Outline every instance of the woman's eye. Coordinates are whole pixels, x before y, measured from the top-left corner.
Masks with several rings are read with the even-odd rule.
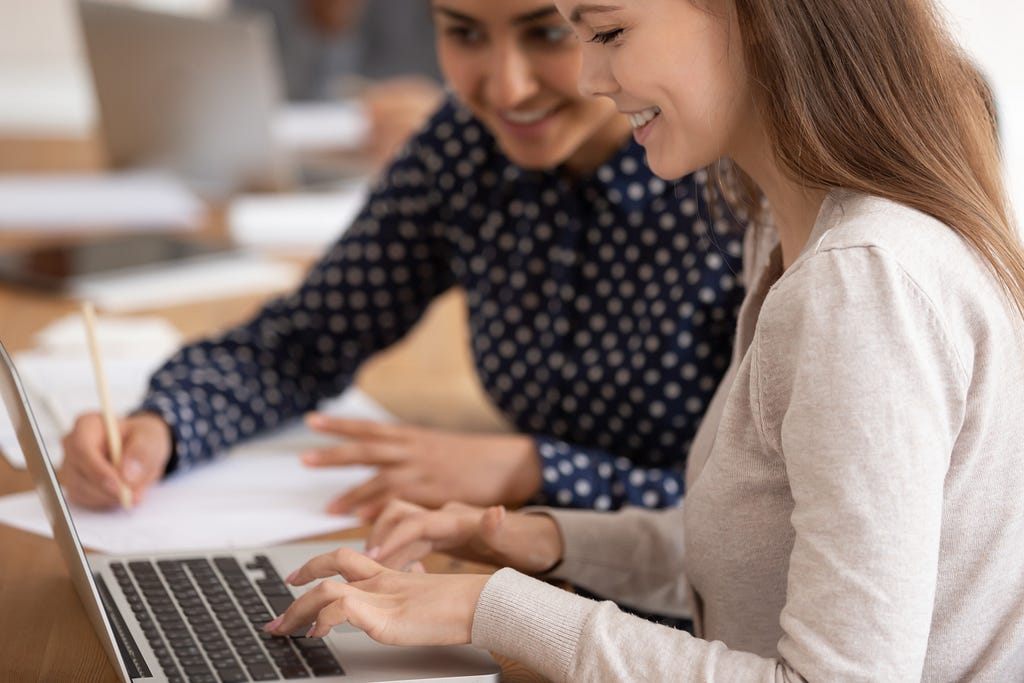
[[[482,32],[474,28],[462,26],[453,26],[445,29],[444,34],[448,37],[463,45],[473,45],[478,44],[483,41],[483,36]]]
[[[589,42],[603,44],[611,43],[622,35],[624,29],[611,29],[613,30],[599,32],[595,32]]]
[[[536,41],[553,45],[561,44],[569,38],[572,34],[571,28],[565,26],[552,26],[548,27],[539,27],[532,29],[529,33],[529,37]]]

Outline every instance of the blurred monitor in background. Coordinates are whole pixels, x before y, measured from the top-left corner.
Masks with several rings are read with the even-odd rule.
[[[288,98],[294,101],[315,101],[356,98],[365,106],[371,127],[367,152],[381,166],[439,104],[441,96],[441,78],[435,50],[431,6],[426,0],[232,0],[232,9],[237,12],[261,12],[272,19]]]
[[[102,2],[83,1],[78,5],[84,41],[98,105],[100,128],[109,163],[115,168],[155,168],[174,172],[204,197],[219,198],[244,188],[286,185],[291,172],[275,148],[271,129],[273,117],[281,99],[280,74],[274,59],[272,27],[263,17],[204,17],[179,15]]]

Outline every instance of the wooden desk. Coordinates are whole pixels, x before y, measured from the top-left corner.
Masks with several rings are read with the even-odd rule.
[[[0,525],[0,682],[21,681],[96,683],[118,680],[79,601],[53,541]],[[358,376],[358,384],[385,407],[402,419],[441,427],[471,429],[505,429],[505,424],[484,397],[468,360],[462,293],[455,291],[439,300],[413,333],[403,343],[370,361]],[[74,302],[0,286],[0,337],[12,352],[32,347],[32,336],[53,319],[78,309]],[[259,306],[259,299],[253,297],[214,301],[158,311],[190,338],[248,318]],[[28,471],[14,469],[0,457],[0,495],[32,489]],[[440,555],[429,558],[430,571],[489,571],[484,567],[460,564]],[[506,681],[536,681],[543,680],[515,663],[502,660]],[[329,538],[360,538],[366,530],[337,533]]]

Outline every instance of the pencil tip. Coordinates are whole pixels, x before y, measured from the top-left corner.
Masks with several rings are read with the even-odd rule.
[[[130,510],[133,505],[133,499],[131,491],[126,485],[122,485],[120,491],[120,502],[123,509]]]

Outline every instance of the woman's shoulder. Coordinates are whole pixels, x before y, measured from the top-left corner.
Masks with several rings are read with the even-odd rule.
[[[805,251],[776,283],[774,304],[785,310],[827,306],[846,308],[851,301],[870,302],[849,311],[849,315],[892,317],[905,309],[909,301],[936,320],[964,347],[971,345],[973,337],[981,331],[1018,336],[1009,300],[986,261],[952,227],[919,210],[888,199],[835,190],[827,197]]]
[[[925,212],[890,199],[834,189],[826,198],[805,252],[794,266],[826,255],[843,261],[843,252],[865,263],[884,261],[902,271],[922,289],[934,292],[949,292],[959,287],[976,292],[979,284],[995,285],[992,273],[980,256],[952,227]]]

